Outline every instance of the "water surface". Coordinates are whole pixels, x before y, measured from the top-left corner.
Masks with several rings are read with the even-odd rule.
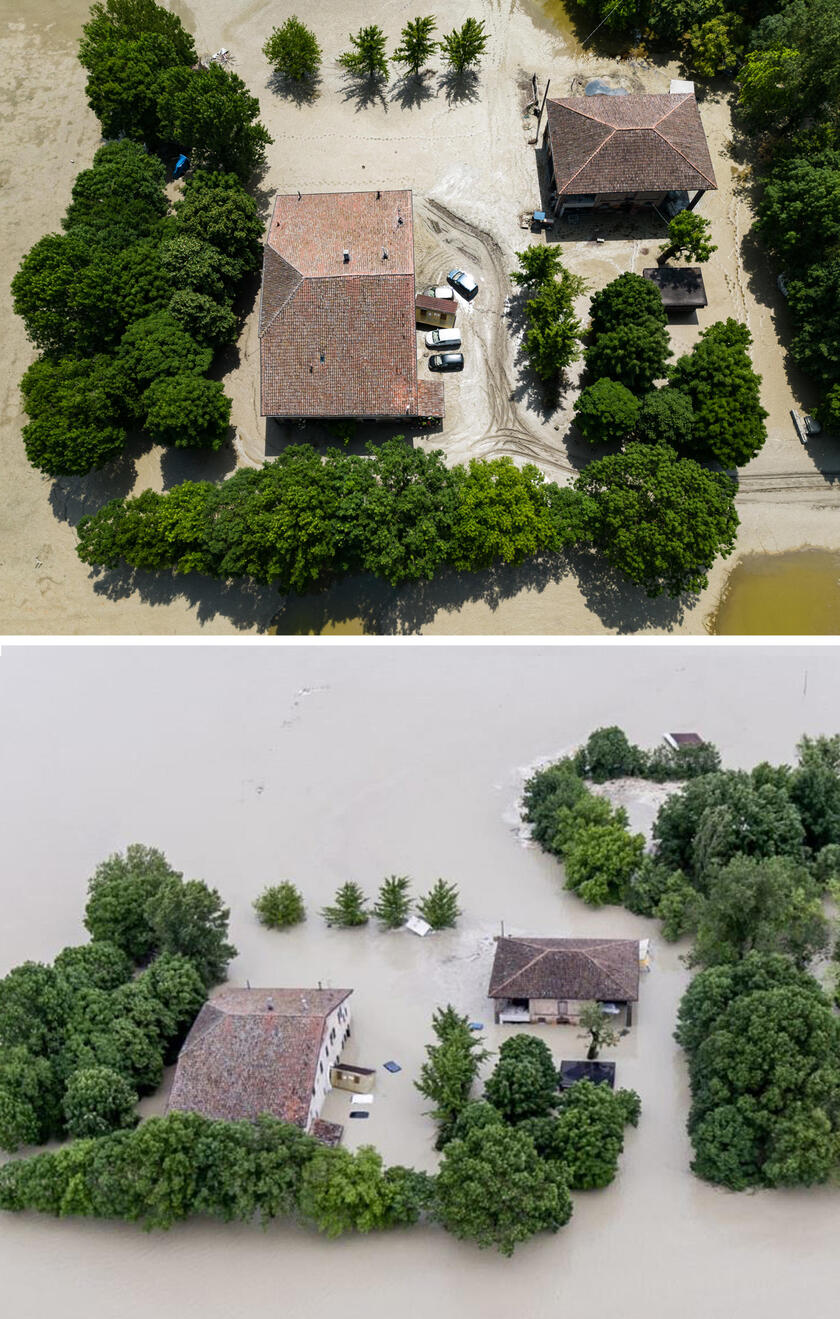
[[[840,554],[816,549],[808,549],[779,554],[760,554],[743,556],[729,576],[718,609],[709,621],[709,630],[715,635],[840,635]]]

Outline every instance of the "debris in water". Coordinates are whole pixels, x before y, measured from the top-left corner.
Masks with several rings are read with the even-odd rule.
[[[384,1068],[391,1073],[397,1073],[401,1071],[403,1067],[391,1059],[383,1064]]]

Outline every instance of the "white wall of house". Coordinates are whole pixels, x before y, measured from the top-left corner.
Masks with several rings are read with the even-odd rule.
[[[307,1130],[320,1113],[325,1097],[332,1087],[330,1081],[330,1067],[334,1065],[339,1058],[350,1028],[350,1014],[349,999],[345,999],[326,1019],[320,1052],[316,1069],[313,1092],[307,1122]]]

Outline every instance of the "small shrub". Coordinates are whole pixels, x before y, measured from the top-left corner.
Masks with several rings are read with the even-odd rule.
[[[262,894],[254,901],[253,906],[261,923],[269,928],[280,929],[288,928],[305,920],[305,908],[302,895],[291,881],[283,881],[278,885],[266,887]]]

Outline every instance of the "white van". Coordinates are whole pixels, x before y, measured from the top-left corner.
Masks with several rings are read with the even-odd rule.
[[[451,351],[461,347],[461,339],[459,331],[447,328],[431,330],[425,334],[425,345],[428,349],[444,351]]]

